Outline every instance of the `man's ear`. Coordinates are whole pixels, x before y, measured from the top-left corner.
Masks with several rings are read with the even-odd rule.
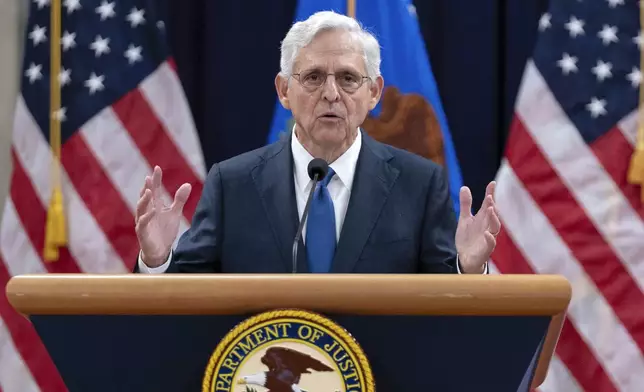
[[[381,97],[384,85],[384,79],[382,76],[378,76],[375,80],[370,83],[370,92],[371,96],[370,105],[370,110],[373,110],[377,105]]]
[[[278,74],[275,79],[275,85],[279,100],[283,107],[290,110],[290,105],[289,100],[287,95],[288,91],[288,78],[283,77],[281,74]]]

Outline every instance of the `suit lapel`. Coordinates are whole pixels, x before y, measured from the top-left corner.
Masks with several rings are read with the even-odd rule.
[[[338,245],[332,266],[331,272],[342,273],[348,273],[352,271],[359,257],[387,199],[391,189],[399,173],[397,169],[387,163],[393,156],[381,145],[362,132],[363,143],[357,165],[350,198]]]
[[[299,222],[294,187],[292,154],[290,148],[290,135],[275,143],[263,156],[263,162],[252,171],[252,177],[259,193],[264,210],[267,215],[274,236],[278,244],[284,266],[289,273],[292,269],[292,257],[293,243]],[[298,249],[298,259],[297,272],[309,272],[306,260],[306,251],[303,243],[300,239]]]

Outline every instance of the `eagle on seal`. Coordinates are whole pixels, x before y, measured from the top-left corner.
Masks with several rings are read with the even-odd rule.
[[[241,384],[261,386],[267,388],[268,392],[307,392],[298,386],[302,374],[310,374],[311,370],[322,372],[332,372],[332,368],[312,357],[299,351],[284,347],[270,347],[261,359],[261,362],[268,367],[268,371],[242,377],[236,383]]]

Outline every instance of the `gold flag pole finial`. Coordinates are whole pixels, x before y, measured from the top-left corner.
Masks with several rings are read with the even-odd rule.
[[[355,19],[356,13],[356,0],[347,0],[347,16],[348,16]]]
[[[61,115],[61,100],[59,76],[61,63],[60,45],[61,29],[61,0],[52,0],[50,17],[51,31],[50,58],[50,142],[53,159],[51,167],[52,192],[50,201],[47,211],[45,231],[45,240],[43,254],[45,262],[57,261],[59,257],[59,247],[67,245],[66,224],[64,210],[60,169],[61,147],[61,132],[60,127]]]
[[[641,85],[639,89],[638,114],[638,127],[635,151],[632,156],[628,173],[628,182],[632,184],[639,184],[641,188],[641,201],[644,202],[644,90]],[[640,6],[640,32],[644,27],[644,2],[639,2]],[[644,72],[644,52],[640,48],[640,70]]]

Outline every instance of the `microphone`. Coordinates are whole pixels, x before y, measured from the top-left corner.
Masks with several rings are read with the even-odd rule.
[[[299,240],[301,239],[303,228],[307,218],[312,197],[317,185],[317,183],[325,177],[328,171],[329,166],[327,162],[319,158],[315,158],[309,162],[307,170],[309,176],[313,182],[298,229],[294,240],[292,254],[292,273],[297,273],[297,261]]]

